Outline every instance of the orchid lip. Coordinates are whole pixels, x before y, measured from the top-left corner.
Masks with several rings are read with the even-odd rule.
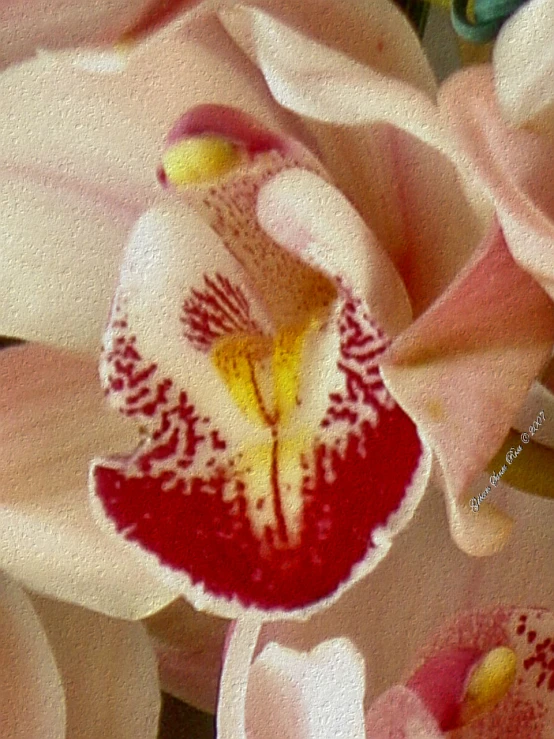
[[[236,145],[243,147],[251,155],[273,150],[285,151],[285,138],[264,128],[252,117],[240,110],[229,106],[213,104],[204,104],[192,108],[179,119],[170,131],[166,139],[166,145],[171,146],[184,138],[211,135],[224,137]]]

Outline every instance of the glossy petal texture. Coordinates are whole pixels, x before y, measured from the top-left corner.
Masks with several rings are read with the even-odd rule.
[[[78,0],[50,0],[46,2],[28,1],[23,9],[19,0],[6,0],[0,7],[0,68],[34,54],[38,48],[57,48],[91,44],[114,42],[134,25],[152,4],[152,0],[103,0],[92,3],[83,3]]]
[[[251,739],[298,739],[365,739],[363,700],[365,689],[363,660],[347,639],[336,639],[321,644],[309,653],[301,653],[281,647],[275,643],[267,645],[250,667],[246,703],[246,735]]]
[[[500,446],[533,380],[548,358],[554,338],[554,308],[545,293],[514,261],[507,249],[498,224],[493,224],[490,233],[473,260],[439,301],[395,341],[384,361],[383,370],[386,384],[418,424],[435,451],[444,473],[452,533],[459,546],[473,555],[490,554],[503,545],[510,528],[507,521],[485,506],[476,520],[469,506],[468,487]]]
[[[308,119],[309,130],[315,135],[321,157],[339,187],[358,209],[392,259],[407,287],[414,311],[417,315],[437,297],[468,258],[477,243],[482,226],[478,213],[484,218],[481,192],[477,198],[473,186],[466,192],[453,163],[442,151],[451,152],[452,146],[431,99],[424,94],[429,88],[405,74],[407,62],[383,68],[377,55],[362,65],[341,53],[320,45],[267,15],[251,8],[238,8],[220,13],[226,28],[261,70],[274,96],[281,104]],[[386,49],[390,39],[375,32],[371,42]],[[406,56],[422,54],[414,37],[414,45]]]
[[[64,693],[59,672],[46,635],[30,600],[20,587],[3,575],[0,578],[0,633],[0,727],[2,735],[11,739],[28,739],[32,737],[47,736],[53,739],[64,739],[66,714]]]
[[[492,68],[488,65],[457,73],[442,87],[439,103],[452,128],[458,137],[463,155],[469,160],[476,174],[490,190],[507,243],[514,257],[544,288],[550,296],[554,296],[554,189],[549,184],[551,176],[550,164],[554,152],[551,134],[545,134],[540,126],[517,128],[508,126],[504,120],[495,93],[495,82]]]
[[[229,622],[198,612],[183,599],[179,599],[165,609],[143,621],[147,628],[157,656],[161,687],[166,692],[204,711],[215,713],[215,700],[221,672],[223,649]]]
[[[274,126],[287,125],[291,118],[272,100],[259,73],[243,57],[213,15],[176,23],[131,50],[128,55],[96,55],[86,52],[43,54],[23,64],[11,66],[0,75],[0,137],[2,141],[0,191],[0,233],[3,245],[0,260],[0,333],[73,347],[97,351],[109,309],[124,243],[132,222],[162,194],[155,176],[166,133],[174,121],[189,107],[207,100],[242,107]]]
[[[534,125],[546,126],[551,133],[553,129],[554,86],[551,81],[554,70],[554,50],[552,46],[551,30],[554,23],[554,3],[550,0],[533,0],[524,5],[503,27],[494,46],[493,63],[495,74],[495,89],[503,116],[507,123],[516,126],[524,126],[534,121]]]
[[[391,537],[407,523],[423,492],[430,462],[410,421],[384,390],[377,361],[388,341],[348,278],[335,273],[345,258],[336,236],[330,245],[336,252],[331,282],[301,261],[293,248],[284,250],[259,228],[255,208],[260,187],[286,167],[314,166],[313,157],[286,139],[251,155],[248,163],[214,185],[177,190],[176,195],[194,205],[213,231],[184,204],[148,214],[139,222],[129,247],[107,335],[103,364],[104,383],[115,406],[145,427],[145,442],[130,459],[94,463],[91,483],[117,531],[154,553],[197,606],[231,617],[249,605],[277,615],[306,615],[305,608],[327,600],[372,569],[389,550]],[[245,124],[250,144],[252,125],[227,109],[201,109],[211,122],[203,131],[223,133],[221,126]],[[179,136],[198,135],[195,108],[178,124]],[[390,263],[387,277],[397,291],[402,289]],[[353,215],[338,194],[333,196],[352,222]],[[314,175],[310,182],[332,190]],[[187,244],[187,261],[183,265],[183,244]]]
[[[67,706],[66,736],[82,739],[101,739],[107,736],[114,739],[156,739],[160,705],[160,697],[155,656],[143,625],[113,619],[67,604],[33,597],[33,603],[48,636],[63,682]]]
[[[128,426],[105,410],[94,359],[34,345],[5,349],[0,352],[0,381],[5,391],[0,404],[0,443],[3,461],[0,472],[0,561],[2,569],[31,588],[49,596],[71,601],[122,618],[141,618],[161,608],[174,598],[172,591],[158,581],[135,550],[102,534],[94,521],[88,506],[87,471],[90,460],[99,450],[127,452],[136,442],[136,436]]]
[[[511,607],[468,612],[457,617],[454,622],[443,627],[420,656],[422,662],[430,659],[444,650],[450,648],[475,649],[484,654],[497,647],[504,646],[514,651],[517,659],[517,671],[514,683],[504,698],[490,712],[450,734],[457,739],[488,739],[504,737],[535,737],[539,739],[551,739],[554,735],[554,723],[551,716],[554,706],[554,645],[554,616],[547,610],[517,608]]]

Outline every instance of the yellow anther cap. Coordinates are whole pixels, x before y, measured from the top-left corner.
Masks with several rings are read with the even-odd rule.
[[[517,660],[515,653],[507,647],[499,647],[489,652],[474,671],[470,679],[460,710],[460,725],[464,725],[493,709],[509,690],[516,676]]]
[[[218,179],[238,165],[240,161],[240,155],[236,146],[227,139],[215,136],[202,136],[184,139],[167,149],[162,158],[163,169],[168,182],[177,188]]]

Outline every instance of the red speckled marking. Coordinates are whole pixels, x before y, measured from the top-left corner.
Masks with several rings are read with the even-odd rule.
[[[143,411],[154,423],[154,431],[132,456],[99,464],[93,469],[96,492],[119,532],[154,553],[164,565],[187,574],[193,583],[203,583],[207,592],[227,598],[237,597],[243,604],[268,609],[291,609],[306,606],[330,594],[349,577],[353,566],[365,557],[372,546],[372,531],[386,524],[391,514],[399,509],[423,451],[414,425],[377,382],[376,347],[387,344],[382,334],[365,318],[360,303],[347,302],[341,317],[342,355],[339,360],[345,386],[328,408],[351,407],[359,422],[353,424],[328,412],[324,435],[330,442],[314,439],[311,460],[306,464],[301,494],[304,502],[299,541],[291,547],[275,540],[275,532],[267,529],[262,540],[253,533],[244,490],[245,483],[234,469],[235,461],[214,423],[200,413],[170,378],[160,377],[155,365],[142,360],[134,336],[116,335],[105,356],[106,388],[123,413],[140,416]],[[369,358],[356,364],[355,355],[366,352]],[[125,323],[116,309],[116,320]],[[278,486],[276,469],[273,486]],[[356,372],[355,383],[350,372]]]
[[[262,333],[251,316],[249,303],[240,287],[221,275],[217,274],[213,277],[204,276],[205,288],[201,290],[193,289],[190,297],[184,301],[182,321],[185,327],[185,336],[195,348],[201,351],[208,352],[215,341],[223,336],[242,332],[247,333]]]

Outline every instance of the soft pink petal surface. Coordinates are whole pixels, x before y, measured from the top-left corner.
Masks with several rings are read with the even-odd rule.
[[[383,371],[388,387],[418,425],[436,453],[444,473],[453,535],[460,546],[469,553],[480,555],[491,552],[504,541],[509,531],[509,524],[484,508],[477,521],[470,521],[467,493],[468,486],[485,466],[505,437],[532,383],[549,356],[554,336],[554,308],[545,293],[514,261],[507,249],[499,227],[494,225],[472,262],[443,297],[393,344],[385,361]],[[489,523],[489,536],[482,527]]]
[[[141,618],[163,607],[174,598],[173,592],[157,580],[136,552],[100,533],[89,509],[87,486],[88,467],[93,455],[102,450],[124,452],[136,444],[135,435],[123,421],[114,416],[105,408],[94,359],[62,352],[35,345],[5,349],[0,352],[0,377],[4,393],[0,406],[0,443],[3,459],[0,475],[1,538],[0,549],[1,567],[28,587],[50,596],[74,602],[121,618]]]
[[[152,0],[102,0],[92,3],[82,2],[78,0],[50,0],[46,2],[32,0],[23,4],[18,0],[5,0],[0,7],[0,68],[34,54],[37,49],[114,42],[126,31],[130,30],[152,4]]]
[[[160,697],[155,656],[143,624],[121,621],[70,605],[33,596],[32,600],[50,642],[63,682],[67,708],[66,736],[82,739],[101,739],[108,736],[114,739],[153,739],[157,736],[160,705]]]
[[[369,60],[369,66],[362,66],[337,51],[319,45],[269,16],[249,7],[220,12],[227,30],[261,69],[275,98],[286,107],[308,118],[307,125],[316,138],[322,160],[340,188],[353,202],[390,255],[405,282],[416,314],[421,312],[445,287],[464,263],[477,243],[482,225],[467,198],[474,193],[466,193],[452,161],[441,150],[451,153],[452,145],[433,104],[417,87],[405,84],[405,77],[392,70],[383,70],[375,59]]]
[[[207,101],[230,104],[244,108],[274,126],[291,120],[272,100],[261,77],[238,50],[213,15],[193,21],[175,23],[117,60],[82,52],[47,54],[8,69],[0,77],[0,92],[3,102],[0,114],[1,162],[6,176],[0,206],[3,246],[0,262],[0,331],[5,334],[58,343],[66,346],[97,349],[113,291],[113,277],[119,263],[126,234],[139,213],[164,194],[155,178],[166,135],[174,121],[193,105]]]
[[[551,174],[550,165],[554,151],[551,137],[532,127],[515,128],[507,125],[503,118],[495,92],[493,71],[491,66],[482,66],[456,73],[441,89],[439,104],[460,143],[462,157],[469,161],[476,176],[489,188],[509,248],[517,262],[532,275],[550,295],[554,295],[554,275],[552,267],[554,256],[554,188],[550,186]]]
[[[411,308],[404,286],[387,255],[376,241],[361,218],[345,197],[337,190],[312,173],[299,169],[286,171],[274,177],[260,192],[257,205],[257,213],[260,224],[269,235],[285,248],[317,269],[321,269],[331,280],[365,299],[371,313],[387,334],[393,336],[408,325],[411,319]]]
[[[0,581],[0,727],[1,735],[13,739],[24,739],[47,736],[53,739],[65,739],[66,708],[61,676],[53,656],[47,636],[29,598],[18,585],[2,575]]]
[[[550,0],[533,0],[524,4],[519,10],[502,28],[494,47],[493,62],[495,77],[495,89],[505,122],[519,127],[540,118],[540,124],[552,133],[554,121],[553,113],[554,97],[554,86],[551,81],[554,70],[554,50],[552,46],[551,30],[554,23],[554,3]]]

